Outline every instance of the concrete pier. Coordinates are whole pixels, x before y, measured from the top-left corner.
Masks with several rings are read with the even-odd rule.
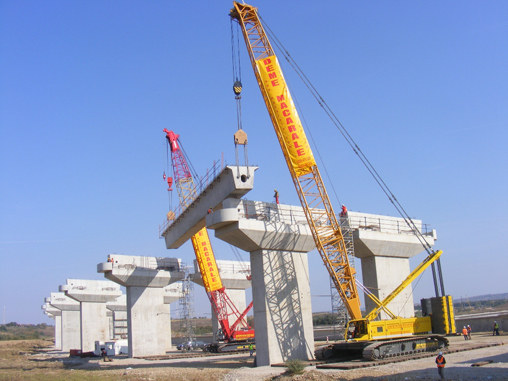
[[[116,299],[106,303],[106,308],[113,313],[113,322],[112,333],[111,338],[115,340],[126,339],[128,334],[127,315],[127,308],[126,295],[122,295]]]
[[[423,246],[402,218],[354,212],[347,212],[353,233],[355,256],[361,259],[363,285],[367,288],[381,300],[390,294],[411,272],[409,259],[424,250]],[[401,317],[411,317],[415,316],[412,288],[408,287],[389,304],[388,308],[395,314]],[[421,220],[412,220],[415,224],[424,234],[425,239],[431,247],[437,238],[435,230],[424,231]],[[369,312],[377,306],[371,299],[366,296],[365,301],[365,311]],[[380,313],[382,319],[389,318],[385,312]],[[422,256],[421,261],[426,257]]]
[[[122,294],[119,285],[108,281],[69,279],[67,279],[67,284],[60,286],[60,291],[65,293],[68,297],[80,302],[81,340],[81,352],[89,352],[95,350],[95,341],[106,341],[110,340],[110,332],[109,319],[107,315],[106,302],[116,299]]]
[[[104,274],[107,279],[126,287],[129,358],[159,355],[164,355],[167,347],[165,333],[170,322],[169,311],[169,305],[165,306],[164,301],[165,287],[172,283],[183,279],[185,273],[180,270],[180,259],[118,255],[108,255],[108,262],[97,264],[97,271]]]
[[[293,359],[313,359],[313,337],[310,292],[308,273],[307,251],[314,249],[314,243],[306,224],[292,219],[293,208],[261,203],[243,204],[239,199],[253,188],[255,167],[238,167],[232,166],[226,168],[181,214],[177,214],[176,220],[163,227],[162,234],[165,239],[167,248],[177,248],[205,226],[206,216],[206,226],[216,230],[216,237],[251,253],[252,279],[257,355],[257,365],[261,366]],[[213,213],[207,215],[207,209],[213,207]]]
[[[65,293],[60,292],[58,293],[52,293],[51,292],[49,300],[50,305],[60,310],[61,312],[61,350],[67,352],[73,349],[81,349],[81,332],[80,307],[80,303],[73,299],[65,295]]]
[[[241,315],[247,307],[246,300],[245,290],[251,287],[251,266],[250,262],[231,261],[229,260],[216,260],[217,265],[223,286],[226,288],[226,293],[235,306]],[[194,267],[195,273],[191,275],[191,280],[195,283],[203,287],[203,283],[198,264],[196,260],[194,260]],[[212,331],[214,335],[215,342],[219,340],[215,335],[220,327],[219,323],[212,307],[211,306],[212,326]],[[229,319],[230,325],[234,323],[235,318],[232,314]]]
[[[313,358],[314,342],[307,252],[315,248],[311,233],[301,207],[283,205],[234,199],[225,199],[222,204],[222,208],[206,216],[207,227],[215,230],[215,236],[250,253],[256,338],[256,366],[264,366],[296,359],[308,360]]]
[[[46,315],[51,318],[55,321],[54,340],[55,346],[54,344],[54,349],[60,351],[62,350],[62,339],[61,341],[62,336],[61,315],[61,311],[55,307],[51,306],[50,301],[51,298],[45,298],[46,303],[41,307]]]
[[[164,309],[165,307],[164,317],[166,321],[165,326],[165,335],[164,333],[165,341],[165,352],[169,351],[173,349],[172,342],[172,338],[171,319],[170,314],[171,310],[170,308],[170,304],[179,300],[183,295],[181,282],[177,282],[169,285],[164,288]]]

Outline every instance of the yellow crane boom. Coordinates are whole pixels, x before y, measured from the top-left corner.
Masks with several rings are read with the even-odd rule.
[[[355,281],[355,269],[350,265],[342,231],[330,201],[297,112],[277,59],[258,16],[257,9],[250,5],[234,2],[234,7],[230,13],[231,18],[237,20],[241,27],[255,75],[271,119],[284,156],[313,236],[316,247],[352,319],[361,319],[360,301]]]

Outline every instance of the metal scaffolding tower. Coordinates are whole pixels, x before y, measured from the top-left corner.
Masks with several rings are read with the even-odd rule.
[[[342,340],[344,337],[346,324],[349,319],[347,309],[342,300],[337,289],[334,284],[332,279],[330,278],[331,301],[332,307],[332,313],[334,317],[333,326],[333,340]],[[340,220],[341,230],[343,234],[350,266],[354,269],[355,265],[354,249],[353,240],[353,230],[350,226],[347,214],[340,214]]]
[[[182,296],[179,300],[179,305],[180,319],[182,323],[184,329],[185,335],[185,339],[189,341],[195,341],[195,319],[193,319],[195,315],[194,310],[194,283],[190,279],[190,268],[185,263],[181,263],[181,268],[184,272],[185,276],[182,282]]]

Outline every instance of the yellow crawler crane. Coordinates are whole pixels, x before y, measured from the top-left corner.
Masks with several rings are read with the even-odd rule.
[[[361,313],[358,292],[355,281],[355,269],[350,265],[342,231],[324,185],[277,58],[258,16],[257,8],[250,5],[234,2],[229,16],[238,22],[242,31],[254,72],[284,156],[313,236],[316,247],[345,306],[351,319],[347,330],[350,334],[345,343],[326,346],[317,349],[315,353],[317,358],[326,358],[335,356],[339,352],[345,350],[349,352],[360,351],[365,358],[371,359],[413,354],[425,350],[436,350],[449,344],[444,337],[436,335],[414,336],[432,332],[430,317],[402,319],[389,312],[386,306],[428,266],[441,255],[440,251],[433,253],[388,297],[383,302],[373,297],[378,306],[363,319]],[[375,322],[381,309],[387,311],[391,319]]]

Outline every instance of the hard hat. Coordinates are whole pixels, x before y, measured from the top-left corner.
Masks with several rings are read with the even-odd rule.
[[[466,326],[462,327],[465,328],[466,328]]]
[[[275,192],[278,190],[274,189]]]
[[[442,352],[439,352],[439,355],[442,355]]]

